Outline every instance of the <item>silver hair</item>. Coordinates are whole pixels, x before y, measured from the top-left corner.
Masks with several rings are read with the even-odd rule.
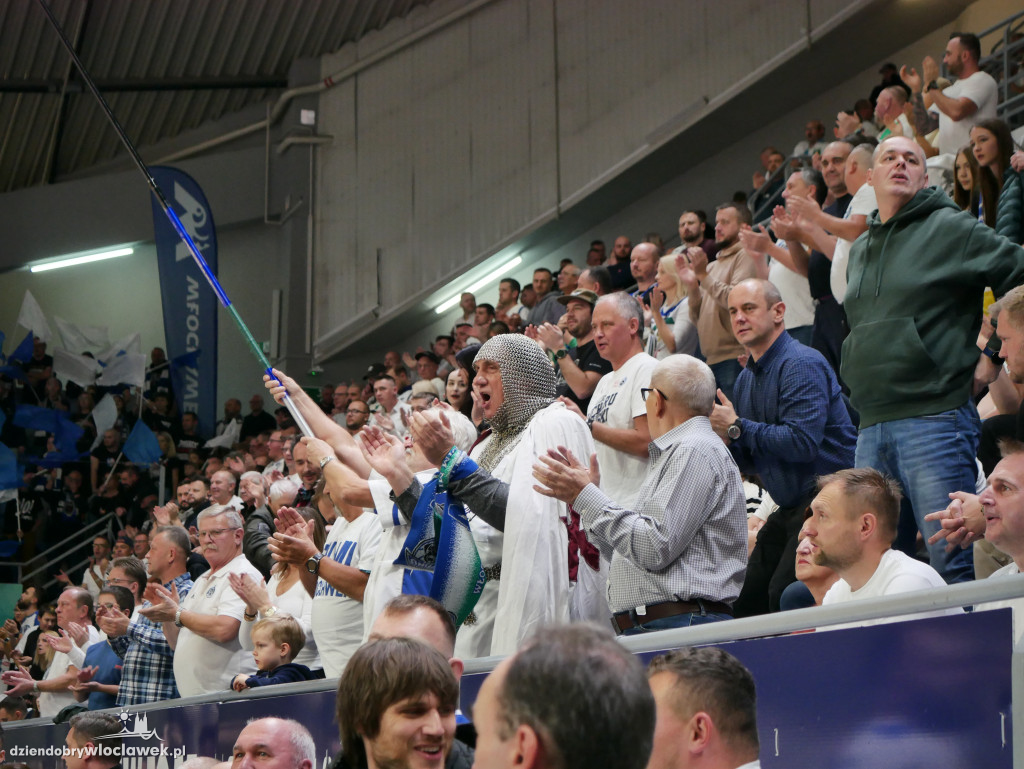
[[[652,385],[663,391],[669,403],[679,404],[694,415],[703,416],[710,416],[714,406],[717,388],[714,376],[709,366],[696,358],[683,354],[673,354],[659,361],[652,374]]]
[[[277,717],[271,717],[282,722],[287,726],[289,742],[293,750],[293,764],[296,768],[305,760],[309,760],[314,768],[317,764],[315,743],[311,734],[305,726],[296,720]],[[247,720],[247,726],[268,719],[255,717]]]
[[[642,334],[644,326],[644,320],[643,309],[638,301],[633,297],[627,293],[622,291],[618,291],[599,298],[594,310],[603,304],[610,304],[614,306],[618,314],[627,322],[631,319],[636,319],[638,323],[637,334]]]
[[[268,497],[268,501],[275,502],[279,499],[289,497],[293,501],[298,491],[298,487],[294,482],[286,478],[274,482],[270,487]]]
[[[225,505],[217,505],[215,504],[205,509],[197,515],[196,525],[206,519],[224,515],[230,527],[235,528],[244,528],[244,521],[241,515],[235,509]]]

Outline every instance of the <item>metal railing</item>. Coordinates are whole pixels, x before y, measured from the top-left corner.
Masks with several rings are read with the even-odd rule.
[[[997,115],[1013,129],[1024,123],[1024,33],[1024,10],[979,33],[978,37],[983,40],[994,35],[999,35],[999,40],[992,45],[991,54],[982,57],[979,66],[995,78],[999,86],[999,103],[997,107]],[[1014,84],[1019,89],[1019,93],[1013,94]]]
[[[12,568],[16,571],[18,584],[22,584],[52,570],[54,563],[64,561],[87,548],[91,549],[92,541],[96,535],[105,534],[112,537],[114,513],[109,513],[31,558],[27,562],[6,561],[0,562],[0,568]],[[87,566],[89,553],[70,564],[67,570],[72,571]],[[49,580],[41,585],[42,590],[46,590],[57,583],[56,576],[51,576]]]

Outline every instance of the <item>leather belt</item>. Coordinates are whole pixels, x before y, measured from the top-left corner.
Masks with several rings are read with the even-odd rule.
[[[657,603],[636,609],[619,612],[613,615],[613,626],[620,632],[636,627],[640,627],[648,622],[689,613],[705,614],[710,613],[721,613],[732,617],[733,613],[730,605],[719,602],[700,599],[690,601],[673,601]],[[638,609],[643,609],[645,613],[641,613]]]

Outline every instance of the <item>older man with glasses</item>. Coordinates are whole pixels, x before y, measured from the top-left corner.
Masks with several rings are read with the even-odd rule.
[[[200,545],[211,568],[199,576],[189,594],[180,603],[176,589],[153,584],[146,589],[146,596],[153,605],[140,611],[143,615],[162,624],[167,641],[174,650],[174,675],[181,696],[190,696],[229,689],[232,677],[239,673],[256,672],[252,654],[244,650],[239,642],[238,633],[245,610],[245,603],[230,587],[228,574],[247,574],[258,583],[263,576],[243,555],[243,520],[238,512],[226,506],[214,505],[200,513],[197,523]]]
[[[713,373],[706,364],[688,355],[672,355],[659,362],[651,375],[651,387],[642,389],[652,441],[649,446],[650,466],[633,504],[628,509],[602,492],[596,455],[590,458],[589,467],[568,452],[541,457],[534,469],[538,492],[562,500],[579,513],[584,531],[603,553],[612,552],[607,595],[615,629],[622,634],[631,635],[731,618],[731,605],[740,592],[747,560],[745,499],[739,471],[723,442],[713,431],[709,417],[715,401],[716,387]]]

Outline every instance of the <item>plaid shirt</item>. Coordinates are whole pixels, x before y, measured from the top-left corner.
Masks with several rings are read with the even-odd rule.
[[[139,614],[130,622],[125,636],[107,639],[110,646],[124,661],[116,706],[121,707],[178,698],[173,667],[173,651],[166,640],[160,623],[156,623]],[[187,572],[164,585],[168,590],[174,584],[181,599],[185,598],[194,583]],[[145,601],[141,607],[148,607],[151,602]]]
[[[613,613],[666,601],[702,599],[731,604],[738,597],[746,569],[747,549],[745,498],[739,471],[721,439],[713,431],[708,418],[700,416],[691,418],[651,442],[649,471],[637,495],[635,512],[619,506],[592,483],[583,489],[573,503],[589,539],[606,555],[612,550],[608,584],[608,604]]]

